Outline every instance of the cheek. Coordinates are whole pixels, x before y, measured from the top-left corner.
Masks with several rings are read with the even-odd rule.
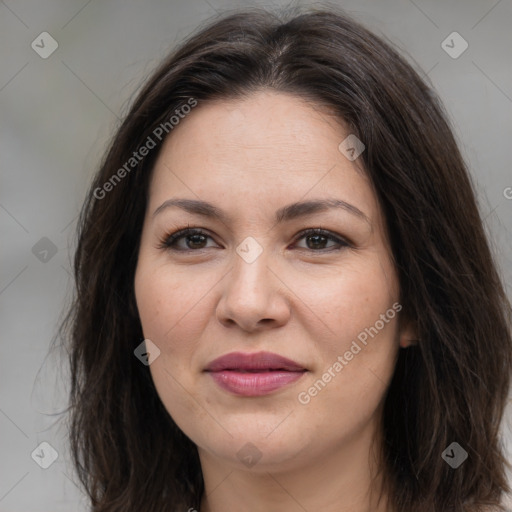
[[[190,418],[201,418],[206,412],[183,390],[194,389],[190,362],[196,349],[196,341],[198,337],[194,320],[199,319],[197,315],[201,305],[198,301],[197,295],[202,296],[201,289],[189,284],[179,270],[173,269],[172,273],[167,266],[147,261],[140,258],[135,277],[135,293],[144,336],[154,342],[160,348],[160,354],[149,367],[152,379],[157,393],[169,413],[177,423],[179,427],[187,431],[191,429],[186,420]],[[181,422],[185,418],[185,423]]]
[[[181,325],[187,322],[190,316],[196,308],[200,307],[199,298],[203,295],[202,291],[204,287],[199,280],[190,281],[190,276],[175,268],[171,269],[168,265],[142,260],[139,264],[135,277],[135,292],[138,309],[144,334],[148,338],[154,338],[162,343],[166,344],[168,339],[174,337],[175,332],[180,330]]]
[[[324,347],[321,364],[308,378],[300,388],[296,400],[311,417],[315,417],[322,424],[318,427],[328,435],[332,428],[338,430],[341,437],[350,436],[364,428],[377,412],[393,374],[398,350],[398,343],[396,338],[397,321],[393,304],[389,304],[381,310],[386,317],[387,323],[379,318],[380,311],[376,318],[372,315],[369,321],[353,318],[348,321],[339,320],[339,335],[335,340]]]
[[[343,269],[344,273],[322,288],[322,293],[315,293],[311,298],[311,306],[329,329],[323,338],[314,337],[317,353],[321,354],[321,362],[301,389],[300,403],[319,412],[334,410],[343,416],[349,409],[359,421],[365,421],[372,415],[380,402],[393,373],[398,349],[398,317],[401,307],[398,302],[396,277],[389,262],[376,257],[364,266]]]
[[[150,369],[159,393],[162,397],[179,395],[180,391],[179,382],[188,389],[194,387],[197,376],[193,370],[197,364],[196,360],[204,330],[212,314],[208,294],[215,284],[215,278],[206,271],[203,276],[191,275],[186,270],[175,265],[171,268],[167,262],[156,262],[149,259],[140,261],[135,277],[135,293],[144,337],[156,344],[160,350],[160,356],[151,364]]]
[[[395,328],[391,321],[395,316],[396,311],[392,309],[386,320],[385,326],[381,326],[380,317],[389,310],[398,298],[396,278],[391,266],[374,255],[364,265],[360,263],[345,266],[329,276],[316,280],[307,275],[303,275],[296,281],[294,290],[299,297],[304,297],[304,302],[315,315],[314,324],[320,329],[312,339],[317,340],[319,351],[332,357],[333,352],[348,350],[352,341],[362,332],[364,337],[365,329],[371,328],[377,322],[384,338],[394,337]],[[324,333],[319,340],[318,333]]]

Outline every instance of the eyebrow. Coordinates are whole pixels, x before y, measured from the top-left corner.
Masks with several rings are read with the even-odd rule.
[[[279,209],[275,213],[275,221],[277,224],[289,221],[309,215],[326,211],[337,208],[342,209],[366,222],[371,227],[373,227],[367,215],[355,206],[340,199],[319,199],[313,200],[297,202],[287,205]],[[229,223],[230,219],[225,212],[214,205],[208,202],[200,200],[180,198],[175,198],[164,201],[153,213],[153,217],[170,207],[177,207],[189,213],[211,218],[219,219],[223,223]]]

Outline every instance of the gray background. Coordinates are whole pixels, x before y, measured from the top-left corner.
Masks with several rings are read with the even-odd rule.
[[[164,1],[34,0],[0,0],[0,153],[1,157],[0,226],[3,237],[0,273],[0,315],[2,340],[0,350],[0,512],[54,512],[86,509],[86,502],[77,489],[65,440],[66,428],[58,413],[66,404],[66,369],[59,361],[59,353],[49,353],[50,343],[72,292],[70,266],[77,215],[93,173],[116,125],[126,110],[128,100],[167,51],[204,20],[219,11],[250,5],[300,5],[308,2],[251,2],[216,0]],[[512,175],[509,155],[512,137],[512,74],[509,62],[512,45],[512,0],[437,1],[433,0],[338,0],[338,4],[370,28],[397,44],[411,61],[430,80],[444,102],[478,190],[481,211],[510,297],[512,278]],[[30,455],[43,440],[50,443],[60,455],[48,469],[41,469]],[[469,48],[456,59],[447,54],[440,44],[455,30],[468,42]],[[30,45],[45,30],[59,43],[56,51],[44,60]],[[503,425],[504,440],[509,451],[512,438],[509,413]]]

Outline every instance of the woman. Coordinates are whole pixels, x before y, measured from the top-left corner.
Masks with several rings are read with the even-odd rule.
[[[70,314],[72,383],[70,431],[74,460],[94,511],[198,510],[202,512],[291,510],[410,512],[498,510],[508,487],[499,430],[508,394],[512,361],[510,308],[488,246],[468,173],[437,96],[393,48],[339,11],[311,9],[287,20],[261,9],[230,14],[203,27],[165,60],[142,89],[114,138],[89,193],[81,215],[75,265],[76,299]]]

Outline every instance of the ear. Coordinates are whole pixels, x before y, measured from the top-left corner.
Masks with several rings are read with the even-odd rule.
[[[407,348],[418,344],[418,338],[417,331],[415,323],[411,320],[407,320],[404,318],[401,326],[399,332],[399,344],[401,348]]]

